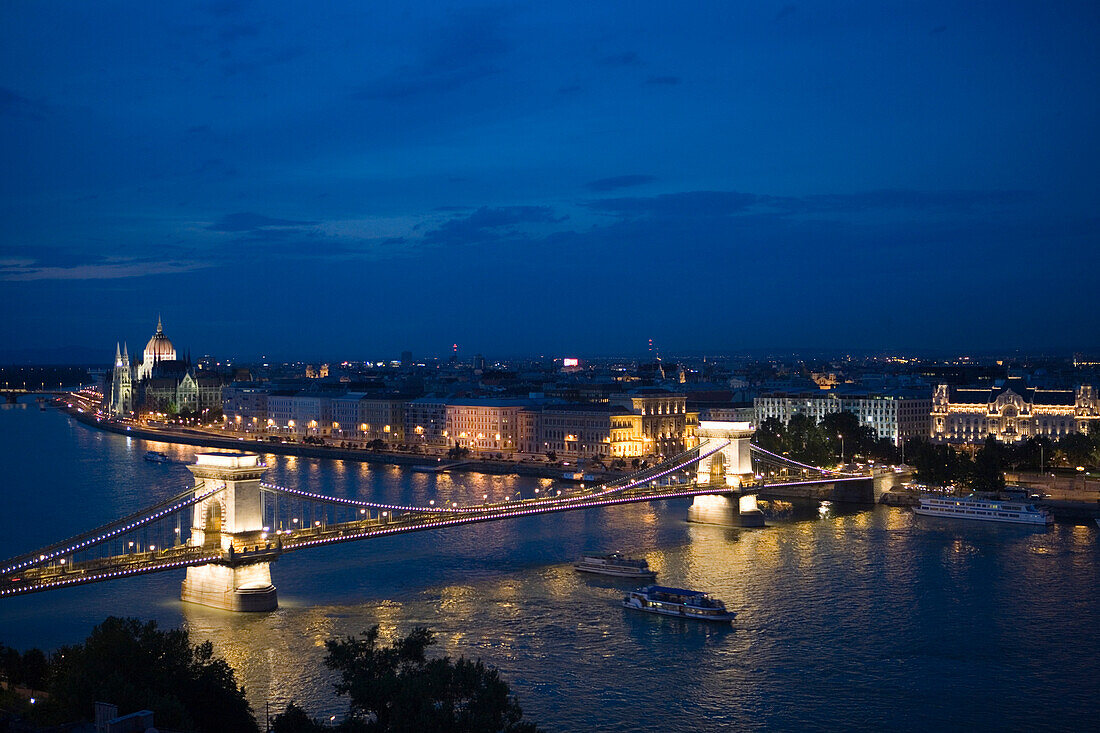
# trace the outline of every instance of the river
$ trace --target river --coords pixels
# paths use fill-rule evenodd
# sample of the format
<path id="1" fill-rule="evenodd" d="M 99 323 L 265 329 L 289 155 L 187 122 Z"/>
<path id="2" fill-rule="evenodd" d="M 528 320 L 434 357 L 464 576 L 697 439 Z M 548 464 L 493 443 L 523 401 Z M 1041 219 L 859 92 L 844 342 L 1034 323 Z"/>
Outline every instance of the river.
<path id="1" fill-rule="evenodd" d="M 189 629 L 195 642 L 209 640 L 233 666 L 261 721 L 293 699 L 315 715 L 341 715 L 346 706 L 331 691 L 332 677 L 323 666 L 324 640 L 380 625 L 385 636 L 426 624 L 437 634 L 439 652 L 481 658 L 499 668 L 527 714 L 549 731 L 852 730 L 1003 729 L 1094 729 L 1100 710 L 1100 546 L 1096 525 L 1059 524 L 1050 530 L 916 517 L 906 509 L 803 506 L 761 530 L 733 530 L 685 523 L 688 501 L 665 501 L 554 514 L 376 539 L 293 553 L 271 566 L 281 608 L 270 614 L 233 614 L 179 602 L 180 571 L 0 600 L 0 643 L 49 648 L 79 641 L 106 615 L 135 616 Z M 191 483 L 185 465 L 202 449 L 136 440 L 82 426 L 56 410 L 41 411 L 31 402 L 0 407 L 0 443 L 4 480 L 0 495 L 0 557 L 31 550 L 165 498 Z M 548 480 L 479 474 L 426 474 L 375 464 L 267 455 L 267 481 L 329 494 L 414 503 L 433 499 L 475 502 L 548 486 Z M 739 614 L 730 628 L 629 613 L 617 604 L 631 583 L 577 575 L 570 565 L 585 550 L 645 556 L 663 584 L 707 589 Z M 162 465 L 141 460 L 146 449 L 163 450 L 177 463 Z"/>

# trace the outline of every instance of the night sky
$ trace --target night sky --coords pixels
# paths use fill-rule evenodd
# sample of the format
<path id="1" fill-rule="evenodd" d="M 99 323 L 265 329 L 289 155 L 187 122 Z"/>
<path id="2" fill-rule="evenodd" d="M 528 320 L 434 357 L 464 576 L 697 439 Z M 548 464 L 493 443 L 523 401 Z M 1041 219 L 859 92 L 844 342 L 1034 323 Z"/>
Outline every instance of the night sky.
<path id="1" fill-rule="evenodd" d="M 713 353 L 765 348 L 860 350 L 1088 350 L 1100 347 L 1097 251 L 1100 145 L 1100 4 L 1046 2 L 603 3 L 286 3 L 215 0 L 207 3 L 7 2 L 0 4 L 0 356 L 26 349 L 101 348 L 106 363 L 122 338 L 138 352 L 162 313 L 169 337 L 195 354 L 354 359 L 449 353 L 451 344 L 489 356 L 642 353 L 650 337 L 667 353 Z"/>

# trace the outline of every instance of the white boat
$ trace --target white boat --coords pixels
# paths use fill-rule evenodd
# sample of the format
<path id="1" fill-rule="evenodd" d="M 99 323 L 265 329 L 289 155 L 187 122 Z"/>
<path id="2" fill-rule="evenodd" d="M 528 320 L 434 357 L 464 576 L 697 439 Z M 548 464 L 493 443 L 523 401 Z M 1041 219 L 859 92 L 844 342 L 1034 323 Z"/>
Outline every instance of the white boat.
<path id="1" fill-rule="evenodd" d="M 930 495 L 922 495 L 919 499 L 919 504 L 913 507 L 913 512 L 920 515 L 1047 526 L 1053 524 L 1054 520 L 1049 511 L 1024 502 L 971 497 L 945 497 Z"/>
<path id="2" fill-rule="evenodd" d="M 585 555 L 573 566 L 577 571 L 618 577 L 633 578 L 656 578 L 656 572 L 650 569 L 646 560 L 628 558 L 619 553 L 599 556 Z"/>
<path id="3" fill-rule="evenodd" d="M 710 598 L 706 592 L 652 585 L 633 591 L 623 599 L 623 606 L 628 609 L 681 618 L 720 622 L 730 622 L 735 616 L 734 612 L 727 611 L 722 601 Z"/>

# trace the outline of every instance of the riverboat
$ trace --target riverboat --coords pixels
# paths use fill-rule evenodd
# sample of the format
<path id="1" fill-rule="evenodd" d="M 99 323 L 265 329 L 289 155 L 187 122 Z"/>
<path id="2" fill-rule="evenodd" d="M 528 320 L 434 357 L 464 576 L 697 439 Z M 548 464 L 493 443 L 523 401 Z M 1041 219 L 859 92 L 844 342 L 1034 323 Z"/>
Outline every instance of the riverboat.
<path id="1" fill-rule="evenodd" d="M 158 463 L 170 463 L 171 459 L 163 452 L 149 450 L 144 455 L 144 460 L 149 462 Z"/>
<path id="2" fill-rule="evenodd" d="M 1010 501 L 973 497 L 944 497 L 929 495 L 922 495 L 919 500 L 919 504 L 913 507 L 913 512 L 920 515 L 1046 526 L 1052 525 L 1054 520 L 1049 511 L 1037 508 L 1033 505 L 1018 501 Z"/>
<path id="3" fill-rule="evenodd" d="M 622 605 L 628 609 L 681 618 L 720 622 L 729 622 L 735 617 L 735 613 L 728 611 L 722 601 L 710 598 L 707 593 L 699 591 L 658 586 L 654 585 L 639 589 L 628 594 L 623 600 Z"/>
<path id="4" fill-rule="evenodd" d="M 656 577 L 656 571 L 650 569 L 646 560 L 628 558 L 619 553 L 614 553 L 600 556 L 590 555 L 585 555 L 573 566 L 576 571 L 617 577 L 632 578 L 647 578 L 651 579 Z"/>

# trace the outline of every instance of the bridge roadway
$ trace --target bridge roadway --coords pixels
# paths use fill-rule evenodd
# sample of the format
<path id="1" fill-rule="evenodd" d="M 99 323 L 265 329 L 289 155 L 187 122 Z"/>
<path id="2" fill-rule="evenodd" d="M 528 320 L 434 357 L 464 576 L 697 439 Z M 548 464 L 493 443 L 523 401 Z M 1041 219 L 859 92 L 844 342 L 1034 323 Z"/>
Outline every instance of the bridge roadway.
<path id="1" fill-rule="evenodd" d="M 587 508 L 719 494 L 743 495 L 784 487 L 791 488 L 842 482 L 866 481 L 868 477 L 838 477 L 805 481 L 763 481 L 737 489 L 690 482 L 659 486 L 648 484 L 621 489 L 614 488 L 577 497 L 524 499 L 474 507 L 468 506 L 447 510 L 368 513 L 363 519 L 315 526 L 278 533 L 235 534 L 229 551 L 222 551 L 215 541 L 206 547 L 183 543 L 153 551 L 136 552 L 62 564 L 38 565 L 0 578 L 0 598 L 211 563 L 232 567 L 276 560 L 284 553 L 326 545 L 397 534 Z M 329 501 L 340 501 L 306 492 L 290 492 L 297 495 Z"/>

